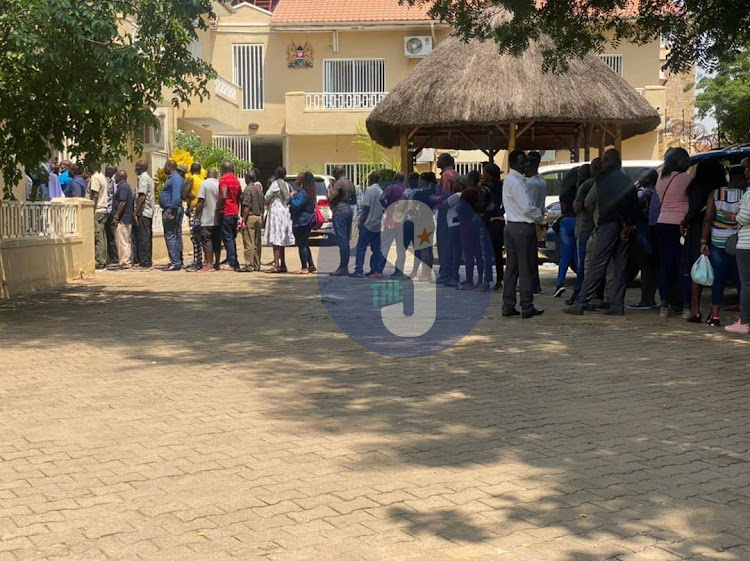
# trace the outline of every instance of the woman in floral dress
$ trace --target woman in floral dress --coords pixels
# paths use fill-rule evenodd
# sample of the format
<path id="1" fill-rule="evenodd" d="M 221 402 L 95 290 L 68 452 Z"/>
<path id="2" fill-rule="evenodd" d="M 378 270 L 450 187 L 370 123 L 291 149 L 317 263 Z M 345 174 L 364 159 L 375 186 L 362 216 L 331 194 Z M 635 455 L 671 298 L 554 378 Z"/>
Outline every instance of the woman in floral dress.
<path id="1" fill-rule="evenodd" d="M 290 194 L 289 187 L 285 180 L 286 172 L 285 168 L 278 167 L 274 175 L 274 180 L 265 195 L 265 200 L 268 205 L 268 209 L 264 235 L 265 244 L 273 246 L 274 261 L 273 266 L 267 273 L 287 273 L 285 258 L 285 247 L 295 245 L 295 240 L 292 228 L 292 221 L 288 205 Z"/>

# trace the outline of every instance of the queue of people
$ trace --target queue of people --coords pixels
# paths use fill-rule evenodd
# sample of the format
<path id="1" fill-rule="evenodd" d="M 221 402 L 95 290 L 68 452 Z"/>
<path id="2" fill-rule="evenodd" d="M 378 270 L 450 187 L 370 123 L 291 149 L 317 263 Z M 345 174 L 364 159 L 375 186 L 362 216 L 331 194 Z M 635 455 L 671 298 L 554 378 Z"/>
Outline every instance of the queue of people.
<path id="1" fill-rule="evenodd" d="M 622 170 L 620 155 L 614 148 L 567 174 L 560 195 L 562 216 L 554 227 L 559 233 L 561 257 L 554 297 L 564 295 L 567 270 L 576 263 L 576 282 L 565 312 L 577 316 L 599 308 L 609 315 L 623 315 L 626 310 L 659 310 L 663 317 L 680 315 L 693 324 L 704 320 L 700 306 L 702 286 L 691 280 L 691 267 L 702 254 L 709 257 L 715 274 L 711 308 L 704 323 L 712 327 L 721 326 L 720 307 L 728 280 L 733 279 L 741 297 L 740 317 L 727 331 L 750 333 L 750 291 L 741 291 L 750 281 L 750 160 L 727 170 L 713 159 L 699 162 L 694 176 L 688 173 L 689 156 L 680 148 L 668 150 L 662 171 L 648 170 L 636 186 Z M 484 164 L 482 173 L 474 171 L 459 177 L 452 157 L 446 152 L 439 157 L 440 179 L 432 173 L 398 174 L 386 183 L 378 172 L 370 174 L 355 225 L 351 201 L 357 194 L 353 183 L 338 166 L 327 194 L 341 261 L 330 275 L 377 279 L 384 277 L 388 254 L 395 243 L 396 258 L 390 278 L 404 278 L 406 250 L 411 247 L 416 258 L 409 277 L 416 282 L 429 282 L 463 291 L 503 290 L 502 317 L 532 318 L 544 313 L 534 305 L 534 295 L 541 293 L 537 249 L 546 234 L 544 181 L 538 173 L 540 154 L 515 150 L 509 154 L 509 172 L 503 181 L 501 169 L 493 163 Z M 226 269 L 238 272 L 260 272 L 262 244 L 273 248 L 273 260 L 268 273 L 287 274 L 286 247 L 298 246 L 302 275 L 317 272 L 308 240 L 317 218 L 317 191 L 315 177 L 309 172 L 298 175 L 295 188 L 286 183 L 286 170 L 279 166 L 265 192 L 256 169 L 246 173 L 244 191 L 231 163 L 209 171 L 204 181 L 199 163 L 189 171 L 170 161 L 164 166 L 168 177 L 159 197 L 170 271 L 183 270 L 182 215 L 189 214 L 194 260 L 185 270 L 207 272 Z M 126 172 L 109 166 L 103 173 L 89 169 L 91 198 L 96 202 L 97 267 L 150 269 L 154 191 L 145 160 L 136 163 L 137 189 L 131 189 Z M 633 262 L 641 271 L 641 300 L 625 305 L 625 294 Z M 242 234 L 245 266 L 238 261 L 236 238 Z M 353 229 L 358 232 L 352 272 L 350 247 Z M 414 224 L 435 223 L 434 231 L 419 231 Z M 78 170 L 68 171 L 73 185 Z M 369 270 L 365 273 L 365 259 L 369 250 Z M 221 261 L 222 246 L 227 258 Z"/>

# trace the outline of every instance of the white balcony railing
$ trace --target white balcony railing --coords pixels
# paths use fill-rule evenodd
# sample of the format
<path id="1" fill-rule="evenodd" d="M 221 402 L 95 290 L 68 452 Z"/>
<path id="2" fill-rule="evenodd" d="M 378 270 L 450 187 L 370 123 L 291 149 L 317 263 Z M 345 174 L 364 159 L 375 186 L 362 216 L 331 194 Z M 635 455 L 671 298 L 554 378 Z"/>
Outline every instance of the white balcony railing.
<path id="1" fill-rule="evenodd" d="M 219 76 L 215 81 L 215 90 L 216 94 L 226 99 L 235 103 L 239 103 L 239 87 L 235 84 L 228 80 Z"/>
<path id="2" fill-rule="evenodd" d="M 1 201 L 0 206 L 0 239 L 42 239 L 72 237 L 77 235 L 78 205 L 74 203 Z"/>
<path id="3" fill-rule="evenodd" d="M 305 111 L 335 111 L 348 110 L 359 111 L 372 110 L 388 94 L 385 92 L 361 92 L 357 93 L 305 93 Z"/>

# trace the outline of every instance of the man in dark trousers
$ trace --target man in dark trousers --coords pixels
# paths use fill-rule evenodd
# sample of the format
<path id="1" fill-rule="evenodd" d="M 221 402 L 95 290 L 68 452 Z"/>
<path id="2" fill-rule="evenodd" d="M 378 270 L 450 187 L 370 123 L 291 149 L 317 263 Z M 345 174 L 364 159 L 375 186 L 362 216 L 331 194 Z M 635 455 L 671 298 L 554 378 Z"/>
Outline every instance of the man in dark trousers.
<path id="1" fill-rule="evenodd" d="M 506 219 L 505 240 L 507 255 L 503 300 L 502 317 L 511 317 L 521 315 L 523 319 L 529 319 L 542 314 L 543 310 L 536 309 L 533 302 L 535 278 L 535 272 L 538 268 L 537 251 L 537 225 L 543 225 L 545 220 L 541 211 L 531 199 L 524 173 L 528 164 L 526 154 L 520 150 L 513 150 L 509 156 L 510 171 L 503 185 L 503 204 Z M 518 285 L 522 312 L 516 309 L 516 291 Z"/>
<path id="2" fill-rule="evenodd" d="M 627 284 L 627 269 L 630 241 L 638 217 L 639 205 L 637 192 L 632 181 L 621 170 L 622 163 L 619 152 L 613 148 L 605 152 L 602 158 L 602 172 L 596 177 L 596 209 L 598 213 L 598 221 L 596 229 L 596 238 L 590 267 L 587 267 L 582 290 L 572 305 L 564 311 L 573 315 L 582 315 L 585 310 L 593 310 L 592 302 L 598 287 L 604 280 L 609 260 L 613 259 L 614 269 L 614 282 L 610 309 L 606 313 L 610 315 L 624 315 L 624 301 Z"/>
<path id="3" fill-rule="evenodd" d="M 350 242 L 352 233 L 353 211 L 349 201 L 357 194 L 354 185 L 345 175 L 345 169 L 341 166 L 336 166 L 333 171 L 335 182 L 328 192 L 328 200 L 333 213 L 332 222 L 338 245 L 340 256 L 340 263 L 338 268 L 329 275 L 333 276 L 349 276 Z"/>

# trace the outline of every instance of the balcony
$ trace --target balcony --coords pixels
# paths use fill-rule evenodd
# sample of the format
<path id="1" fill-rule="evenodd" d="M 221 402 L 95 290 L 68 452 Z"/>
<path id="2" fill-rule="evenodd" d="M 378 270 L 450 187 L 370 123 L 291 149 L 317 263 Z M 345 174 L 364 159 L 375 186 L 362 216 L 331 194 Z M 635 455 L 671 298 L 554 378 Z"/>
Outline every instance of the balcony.
<path id="1" fill-rule="evenodd" d="M 191 123 L 211 130 L 215 132 L 238 132 L 233 125 L 237 121 L 242 108 L 243 91 L 242 87 L 223 77 L 217 77 L 213 82 L 209 83 L 210 98 L 200 103 L 196 101 L 183 108 L 181 118 Z"/>
<path id="2" fill-rule="evenodd" d="M 295 135 L 355 135 L 359 124 L 366 120 L 372 110 L 388 94 L 380 92 L 342 93 L 304 92 L 287 92 L 286 97 L 286 129 L 288 134 Z"/>
<path id="3" fill-rule="evenodd" d="M 305 93 L 305 111 L 371 111 L 388 94 L 381 92 L 366 92 L 362 93 Z"/>

